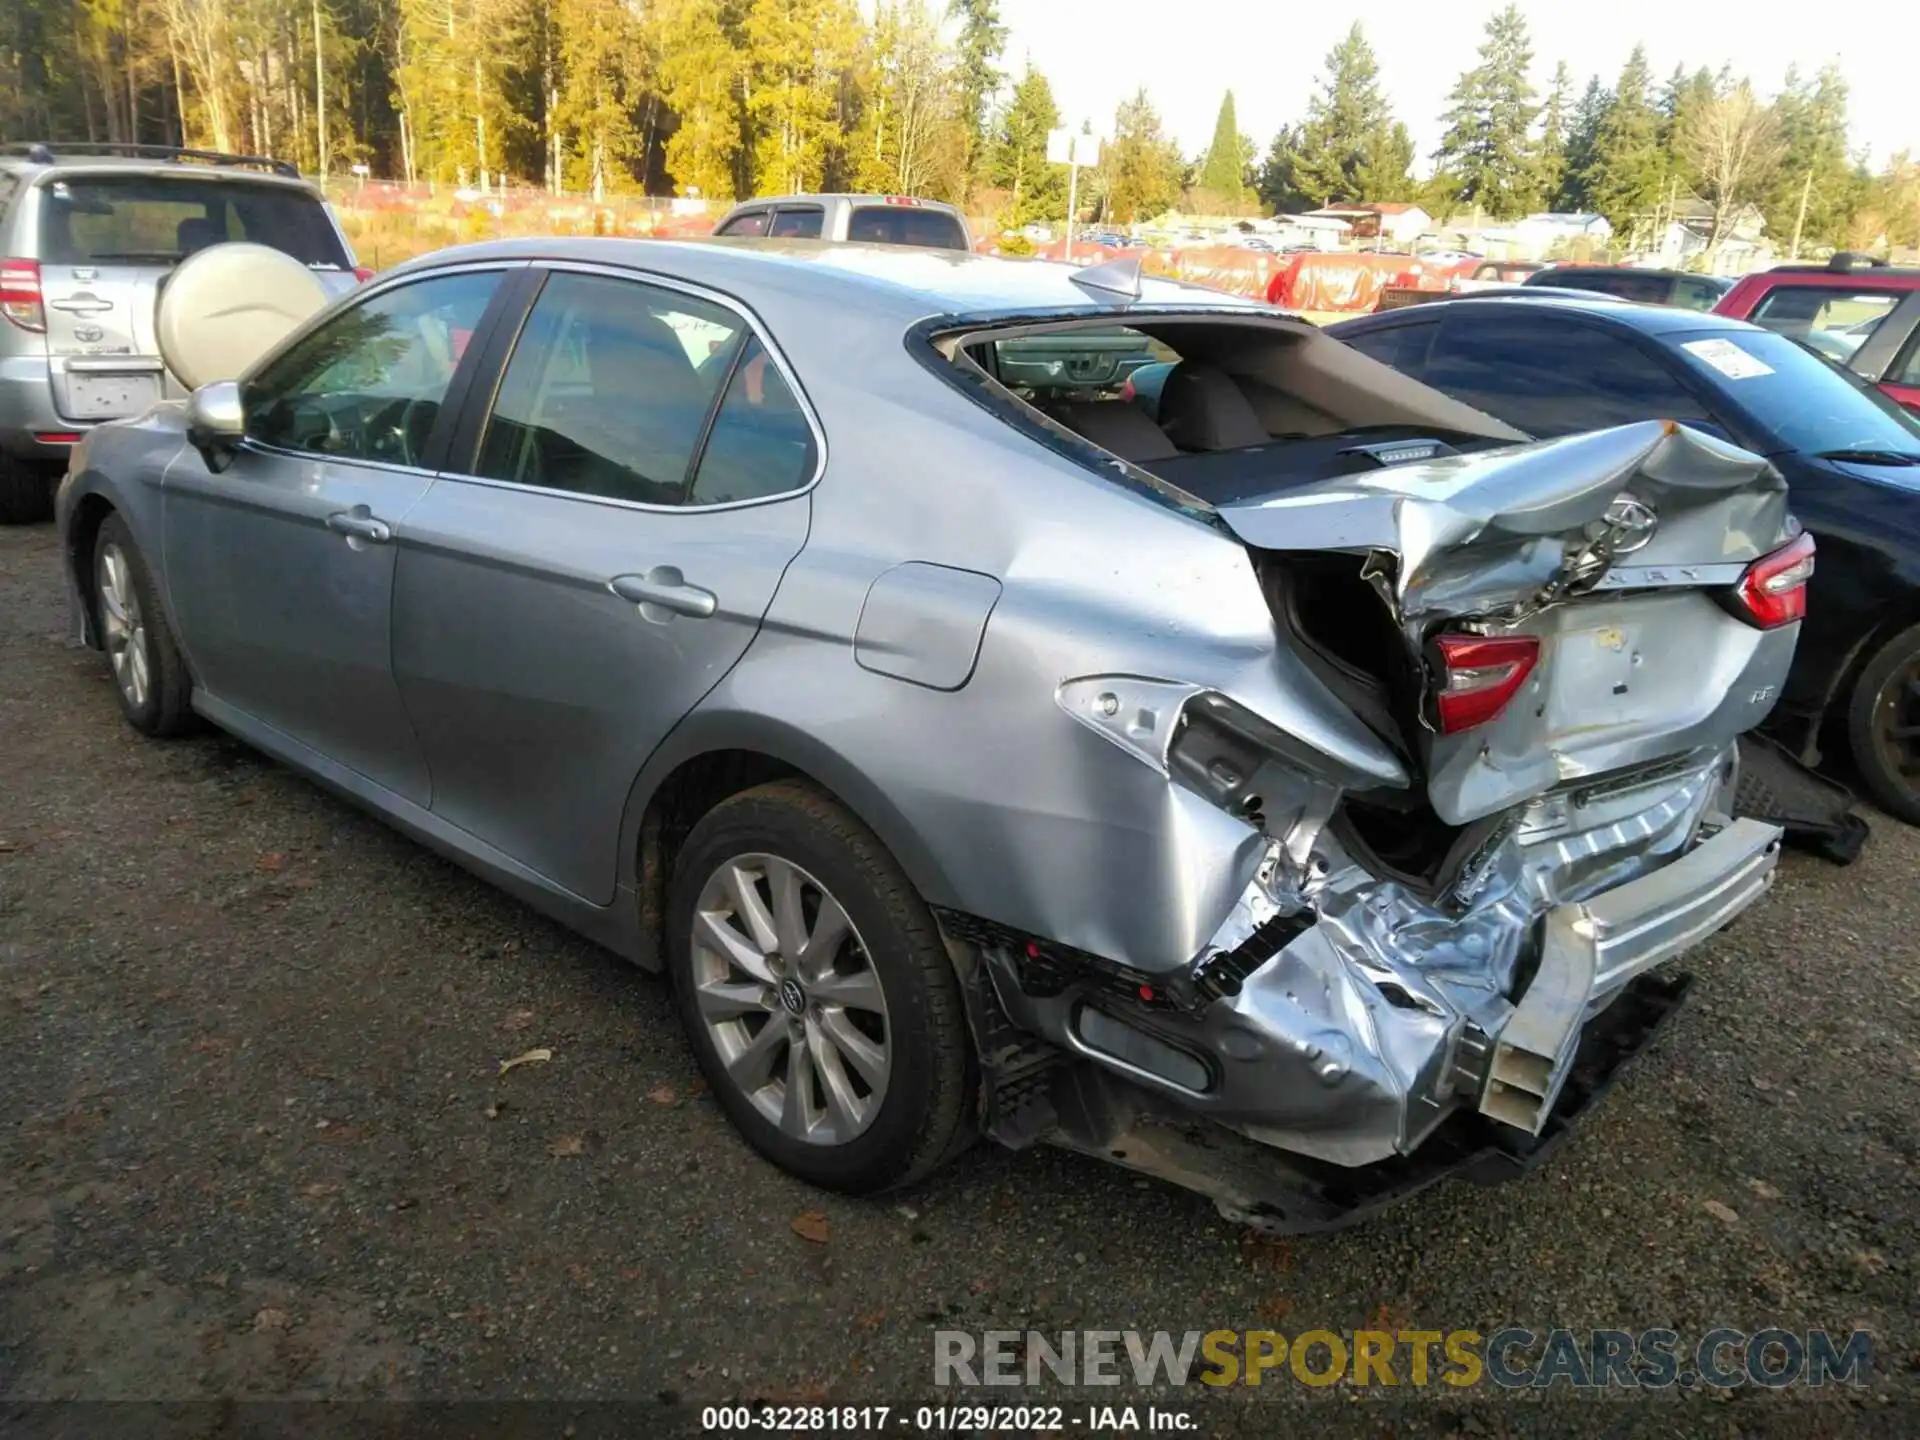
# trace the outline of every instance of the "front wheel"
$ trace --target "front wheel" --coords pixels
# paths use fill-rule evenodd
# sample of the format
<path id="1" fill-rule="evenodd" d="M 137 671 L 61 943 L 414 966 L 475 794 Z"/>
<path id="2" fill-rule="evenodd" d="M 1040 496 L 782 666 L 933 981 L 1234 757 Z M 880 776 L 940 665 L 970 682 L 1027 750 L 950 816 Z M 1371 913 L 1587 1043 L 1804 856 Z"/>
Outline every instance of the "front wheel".
<path id="1" fill-rule="evenodd" d="M 1874 653 L 1868 661 L 1855 688 L 1849 708 L 1849 743 L 1856 765 L 1871 796 L 1886 812 L 1911 824 L 1920 825 L 1920 624 L 1901 631 Z"/>
<path id="2" fill-rule="evenodd" d="M 862 1194 L 914 1182 L 956 1153 L 971 1136 L 973 1064 L 957 981 L 932 917 L 892 857 L 866 827 L 827 796 L 803 783 L 780 781 L 724 800 L 697 823 L 677 858 L 669 903 L 669 966 L 680 1016 L 707 1082 L 733 1123 L 757 1149 L 784 1169 L 824 1188 Z"/>
<path id="3" fill-rule="evenodd" d="M 111 665 L 118 701 L 125 717 L 138 731 L 153 736 L 170 736 L 190 727 L 190 679 L 160 605 L 148 568 L 123 519 L 117 513 L 106 518 L 96 537 L 93 563 L 95 612 L 103 645 Z"/>

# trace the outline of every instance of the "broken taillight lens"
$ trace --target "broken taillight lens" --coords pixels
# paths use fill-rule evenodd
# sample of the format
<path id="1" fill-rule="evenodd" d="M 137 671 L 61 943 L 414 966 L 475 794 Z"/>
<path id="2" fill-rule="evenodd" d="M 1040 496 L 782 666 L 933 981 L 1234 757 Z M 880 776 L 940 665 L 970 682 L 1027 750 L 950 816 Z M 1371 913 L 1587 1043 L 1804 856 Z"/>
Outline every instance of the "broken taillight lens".
<path id="1" fill-rule="evenodd" d="M 39 266 L 34 260 L 8 259 L 0 262 L 0 314 L 17 327 L 34 333 L 43 333 L 46 328 Z"/>
<path id="2" fill-rule="evenodd" d="M 1532 637 L 1486 637 L 1446 634 L 1435 641 L 1436 670 L 1435 717 L 1440 734 L 1452 734 L 1471 729 L 1497 717 L 1522 686 L 1539 659 L 1539 641 Z"/>
<path id="3" fill-rule="evenodd" d="M 1804 532 L 1794 541 L 1751 563 L 1734 589 L 1735 614 L 1762 629 L 1776 628 L 1802 619 L 1806 612 L 1806 586 L 1815 569 L 1815 543 L 1813 535 Z"/>

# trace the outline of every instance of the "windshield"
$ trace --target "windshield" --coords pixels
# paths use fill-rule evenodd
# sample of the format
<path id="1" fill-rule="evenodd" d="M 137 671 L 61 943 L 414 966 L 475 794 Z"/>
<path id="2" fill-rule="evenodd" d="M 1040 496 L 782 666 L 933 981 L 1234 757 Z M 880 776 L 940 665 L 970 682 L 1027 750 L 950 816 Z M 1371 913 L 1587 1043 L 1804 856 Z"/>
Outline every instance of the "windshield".
<path id="1" fill-rule="evenodd" d="M 320 200 L 296 188 L 183 175 L 76 176 L 50 182 L 41 187 L 41 260 L 58 264 L 172 264 L 201 249 L 226 241 L 249 241 L 274 248 L 313 268 L 343 270 L 351 264 Z"/>
<path id="2" fill-rule="evenodd" d="M 1679 356 L 1714 388 L 1746 409 L 1756 428 L 1777 438 L 1779 447 L 1813 455 L 1862 451 L 1920 455 L 1920 423 L 1857 377 L 1817 357 L 1788 337 L 1767 331 L 1694 332 L 1673 337 Z"/>

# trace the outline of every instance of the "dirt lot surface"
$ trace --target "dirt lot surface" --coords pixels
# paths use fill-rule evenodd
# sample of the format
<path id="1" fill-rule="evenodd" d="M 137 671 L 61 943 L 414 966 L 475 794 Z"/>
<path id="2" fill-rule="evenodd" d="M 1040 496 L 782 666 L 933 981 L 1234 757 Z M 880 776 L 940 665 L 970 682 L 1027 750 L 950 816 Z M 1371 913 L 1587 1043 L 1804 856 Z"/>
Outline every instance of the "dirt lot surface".
<path id="1" fill-rule="evenodd" d="M 864 1203 L 814 1193 L 750 1154 L 699 1087 L 661 987 L 236 743 L 212 734 L 172 743 L 143 741 L 120 721 L 100 657 L 66 647 L 54 534 L 46 526 L 0 532 L 0 1429 L 56 1429 L 33 1401 L 252 1398 L 557 1401 L 518 1434 L 586 1434 L 608 1414 L 630 1435 L 690 1433 L 712 1402 L 979 1400 L 931 1389 L 933 1329 L 1472 1328 L 1870 1329 L 1876 1341 L 1873 1383 L 1844 1393 L 1688 1390 L 1632 1401 L 1540 1396 L 1306 1388 L 1278 1374 L 1260 1389 L 1095 1395 L 1191 1411 L 1199 1434 L 1915 1434 L 1920 1361 L 1920 834 L 1877 816 L 1868 854 L 1850 870 L 1791 855 L 1764 910 L 1693 958 L 1695 999 L 1568 1147 L 1538 1174 L 1492 1190 L 1449 1184 L 1361 1227 L 1328 1237 L 1266 1242 L 1221 1221 L 1204 1200 L 1062 1153 L 976 1150 L 916 1192 Z M 176 1433 L 224 1433 L 242 1411 L 184 1411 Z M 501 1061 L 539 1047 L 552 1057 L 501 1073 Z"/>

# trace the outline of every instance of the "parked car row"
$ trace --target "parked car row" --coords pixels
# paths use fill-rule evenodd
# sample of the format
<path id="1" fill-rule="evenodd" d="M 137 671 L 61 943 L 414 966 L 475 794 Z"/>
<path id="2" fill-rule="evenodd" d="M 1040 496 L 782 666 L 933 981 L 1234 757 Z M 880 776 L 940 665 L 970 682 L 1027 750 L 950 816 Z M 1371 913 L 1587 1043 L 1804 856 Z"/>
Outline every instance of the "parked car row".
<path id="1" fill-rule="evenodd" d="M 77 640 L 105 651 L 126 721 L 155 738 L 210 720 L 668 981 L 698 1061 L 725 1113 L 760 1152 L 808 1181 L 858 1193 L 915 1181 L 981 1134 L 1016 1148 L 1045 1139 L 1202 1191 L 1234 1219 L 1286 1231 L 1336 1225 L 1448 1175 L 1497 1180 L 1536 1165 L 1685 997 L 1668 963 L 1762 899 L 1778 858 L 1779 828 L 1732 814 L 1737 739 L 1810 690 L 1793 658 L 1808 616 L 1816 543 L 1788 506 L 1801 474 L 1882 484 L 1907 421 L 1789 340 L 1691 314 L 1620 341 L 1636 375 L 1503 395 L 1502 358 L 1457 324 L 1538 308 L 1462 299 L 1344 339 L 1256 302 L 1144 277 L 1136 259 L 1077 269 L 896 244 L 824 244 L 839 196 L 755 202 L 764 237 L 702 242 L 537 239 L 457 248 L 409 263 L 272 336 L 259 362 L 218 375 L 232 337 L 182 305 L 228 274 L 229 313 L 273 281 L 210 250 L 159 296 L 167 369 L 208 383 L 83 435 L 56 500 Z M 819 203 L 820 240 L 773 233 L 801 205 Z"/>

